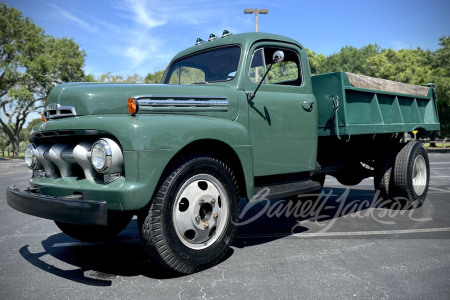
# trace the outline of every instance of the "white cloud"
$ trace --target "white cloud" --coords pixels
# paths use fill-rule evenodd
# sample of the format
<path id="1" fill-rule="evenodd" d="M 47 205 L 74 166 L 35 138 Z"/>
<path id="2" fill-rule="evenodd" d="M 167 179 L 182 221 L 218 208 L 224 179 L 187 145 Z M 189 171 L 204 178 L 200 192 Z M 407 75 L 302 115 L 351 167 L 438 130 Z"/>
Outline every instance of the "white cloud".
<path id="1" fill-rule="evenodd" d="M 151 9 L 148 0 L 126 0 L 121 6 L 122 9 L 130 12 L 134 14 L 133 19 L 136 22 L 140 25 L 144 25 L 148 29 L 156 27 L 163 25 L 167 22 L 167 16 L 162 15 L 158 13 L 157 9 Z M 152 7 L 157 7 L 156 5 Z"/>
<path id="2" fill-rule="evenodd" d="M 56 5 L 49 3 L 45 3 L 49 6 L 57 10 L 60 13 L 55 15 L 60 15 L 66 19 L 74 23 L 81 28 L 92 32 L 97 32 L 97 28 L 94 27 L 88 23 L 75 16 L 69 12 L 63 9 Z"/>

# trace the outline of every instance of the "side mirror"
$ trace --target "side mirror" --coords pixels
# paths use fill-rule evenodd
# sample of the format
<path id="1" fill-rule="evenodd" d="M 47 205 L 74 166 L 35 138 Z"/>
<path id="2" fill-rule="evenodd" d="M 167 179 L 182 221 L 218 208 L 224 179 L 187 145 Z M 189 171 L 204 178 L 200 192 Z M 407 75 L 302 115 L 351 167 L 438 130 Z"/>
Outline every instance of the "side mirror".
<path id="1" fill-rule="evenodd" d="M 273 63 L 279 63 L 283 61 L 285 56 L 283 51 L 282 50 L 278 50 L 273 54 L 272 59 Z"/>
<path id="2" fill-rule="evenodd" d="M 256 93 L 259 89 L 262 83 L 265 79 L 270 70 L 273 65 L 273 64 L 282 62 L 283 61 L 285 56 L 283 51 L 282 50 L 279 50 L 275 51 L 272 57 L 272 63 L 267 70 L 259 83 L 255 91 L 249 95 L 248 96 L 248 100 L 249 102 L 255 97 Z"/>

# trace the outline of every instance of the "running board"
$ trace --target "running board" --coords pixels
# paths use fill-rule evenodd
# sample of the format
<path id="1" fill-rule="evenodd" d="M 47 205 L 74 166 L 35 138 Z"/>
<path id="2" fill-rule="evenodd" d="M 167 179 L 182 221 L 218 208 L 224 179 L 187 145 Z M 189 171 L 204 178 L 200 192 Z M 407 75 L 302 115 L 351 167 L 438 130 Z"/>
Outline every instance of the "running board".
<path id="1" fill-rule="evenodd" d="M 250 202 L 255 202 L 259 200 L 264 200 L 260 198 L 262 197 L 266 199 L 281 199 L 285 197 L 294 196 L 305 193 L 317 191 L 321 189 L 321 184 L 315 181 L 308 180 L 308 181 L 295 182 L 291 183 L 287 183 L 275 185 L 268 185 L 255 187 L 254 192 L 255 196 L 256 195 L 261 192 L 261 197 L 253 197 Z M 269 188 L 268 193 L 262 190 L 266 188 Z"/>

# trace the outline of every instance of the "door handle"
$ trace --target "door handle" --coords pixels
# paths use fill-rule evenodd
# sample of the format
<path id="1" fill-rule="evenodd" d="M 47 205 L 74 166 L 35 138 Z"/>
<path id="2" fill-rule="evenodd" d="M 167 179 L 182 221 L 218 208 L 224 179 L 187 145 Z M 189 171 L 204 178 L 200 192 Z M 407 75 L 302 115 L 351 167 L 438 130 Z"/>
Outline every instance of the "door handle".
<path id="1" fill-rule="evenodd" d="M 314 102 L 312 101 L 303 101 L 302 104 L 303 109 L 306 111 L 311 112 L 313 109 Z"/>

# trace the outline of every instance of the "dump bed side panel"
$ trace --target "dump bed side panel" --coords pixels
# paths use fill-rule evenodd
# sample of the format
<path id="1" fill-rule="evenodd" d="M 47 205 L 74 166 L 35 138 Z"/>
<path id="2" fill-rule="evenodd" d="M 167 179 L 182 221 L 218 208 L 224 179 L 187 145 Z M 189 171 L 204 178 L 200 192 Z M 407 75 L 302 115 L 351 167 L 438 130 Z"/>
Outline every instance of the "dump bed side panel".
<path id="1" fill-rule="evenodd" d="M 355 74 L 340 72 L 312 76 L 313 89 L 318 102 L 318 118 L 319 136 L 372 134 L 379 133 L 408 132 L 418 129 L 429 131 L 436 131 L 440 128 L 433 88 L 410 85 Z"/>

